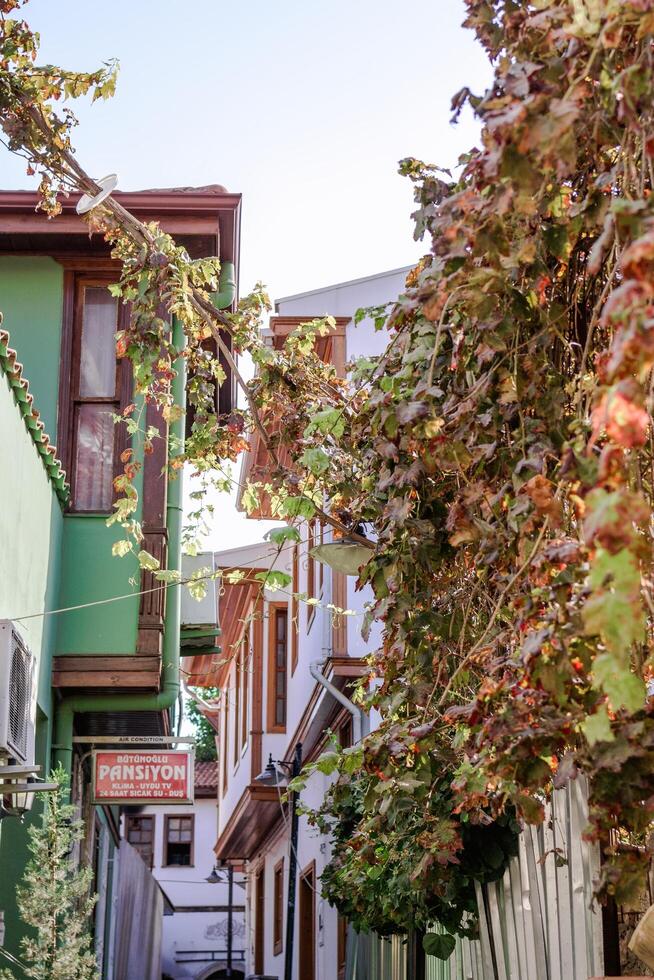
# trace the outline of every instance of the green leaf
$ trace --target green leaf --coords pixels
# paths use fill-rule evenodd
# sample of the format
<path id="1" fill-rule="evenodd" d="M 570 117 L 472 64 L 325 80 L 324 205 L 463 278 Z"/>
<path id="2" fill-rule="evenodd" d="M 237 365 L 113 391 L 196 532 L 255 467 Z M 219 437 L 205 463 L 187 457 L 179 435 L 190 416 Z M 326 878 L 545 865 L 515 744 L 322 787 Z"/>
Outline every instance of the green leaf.
<path id="1" fill-rule="evenodd" d="M 312 518 L 315 513 L 315 507 L 311 500 L 303 496 L 298 497 L 288 497 L 281 505 L 281 511 L 284 517 L 302 517 L 308 519 Z"/>
<path id="2" fill-rule="evenodd" d="M 133 545 L 131 541 L 122 539 L 113 543 L 112 548 L 112 555 L 115 557 L 123 557 L 133 550 Z"/>
<path id="3" fill-rule="evenodd" d="M 244 509 L 249 516 L 251 514 L 256 510 L 259 505 L 259 495 L 258 488 L 250 484 L 247 484 L 242 492 L 241 502 Z"/>
<path id="4" fill-rule="evenodd" d="M 442 960 L 447 960 L 452 954 L 456 945 L 456 940 L 454 936 L 447 933 L 427 933 L 423 938 L 423 947 L 426 954 Z"/>
<path id="5" fill-rule="evenodd" d="M 341 438 L 344 432 L 345 426 L 342 409 L 333 408 L 335 409 L 325 409 L 316 413 L 305 430 L 304 437 L 308 438 L 315 433 L 319 432 L 325 435 L 330 435 L 337 440 Z"/>
<path id="6" fill-rule="evenodd" d="M 176 583 L 181 581 L 181 573 L 177 570 L 170 570 L 164 569 L 156 572 L 154 577 L 158 581 L 166 583 Z"/>
<path id="7" fill-rule="evenodd" d="M 645 618 L 640 595 L 641 579 L 637 558 L 625 547 L 613 555 L 603 548 L 599 548 L 593 561 L 588 581 L 593 593 L 587 601 L 582 612 L 585 628 L 588 634 L 601 636 L 609 650 L 619 654 L 627 652 L 634 643 L 644 640 Z"/>
<path id="8" fill-rule="evenodd" d="M 640 677 L 633 673 L 629 661 L 623 663 L 610 653 L 604 653 L 596 657 L 593 666 L 593 678 L 597 685 L 601 687 L 608 696 L 614 710 L 624 707 L 631 713 L 641 710 L 645 706 L 646 694 L 645 685 Z"/>
<path id="9" fill-rule="evenodd" d="M 323 474 L 329 467 L 329 457 L 323 450 L 317 447 L 306 448 L 303 454 L 300 461 L 309 469 L 312 474 L 319 476 Z"/>
<path id="10" fill-rule="evenodd" d="M 139 551 L 137 556 L 140 567 L 149 571 L 158 571 L 160 567 L 160 563 L 158 559 L 153 556 L 145 550 Z"/>
<path id="11" fill-rule="evenodd" d="M 265 588 L 274 591 L 278 589 L 283 589 L 292 583 L 292 577 L 286 573 L 278 570 L 267 571 L 256 573 L 255 578 L 263 583 Z"/>
<path id="12" fill-rule="evenodd" d="M 346 749 L 343 753 L 343 763 L 345 772 L 350 775 L 361 769 L 363 762 L 363 747 L 358 745 Z"/>
<path id="13" fill-rule="evenodd" d="M 339 752 L 324 752 L 315 763 L 315 768 L 322 773 L 326 775 L 331 775 L 336 771 L 338 764 L 339 756 Z"/>
<path id="14" fill-rule="evenodd" d="M 615 736 L 612 731 L 610 721 L 606 704 L 602 704 L 594 715 L 588 716 L 581 726 L 582 731 L 590 745 L 594 744 L 601 741 L 613 741 Z"/>
<path id="15" fill-rule="evenodd" d="M 293 527 L 288 526 L 283 528 L 273 529 L 263 536 L 279 546 L 283 545 L 287 541 L 299 542 L 301 540 L 301 536 L 298 530 Z"/>

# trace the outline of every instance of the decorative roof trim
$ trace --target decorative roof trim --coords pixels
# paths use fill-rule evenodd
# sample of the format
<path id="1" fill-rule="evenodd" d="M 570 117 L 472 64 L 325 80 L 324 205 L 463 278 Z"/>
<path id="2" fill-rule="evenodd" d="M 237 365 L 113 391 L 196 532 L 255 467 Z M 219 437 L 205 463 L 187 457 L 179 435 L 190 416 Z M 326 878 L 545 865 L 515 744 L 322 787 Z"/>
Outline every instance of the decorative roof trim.
<path id="1" fill-rule="evenodd" d="M 49 435 L 44 431 L 44 424 L 40 419 L 40 412 L 33 407 L 33 397 L 29 390 L 29 384 L 22 374 L 23 365 L 18 361 L 16 351 L 9 347 L 9 332 L 0 329 L 0 366 L 6 375 L 13 393 L 14 400 L 22 416 L 26 427 L 34 443 L 59 500 L 65 506 L 69 498 L 69 486 L 66 480 L 66 475 L 56 454 L 56 446 L 50 443 Z"/>

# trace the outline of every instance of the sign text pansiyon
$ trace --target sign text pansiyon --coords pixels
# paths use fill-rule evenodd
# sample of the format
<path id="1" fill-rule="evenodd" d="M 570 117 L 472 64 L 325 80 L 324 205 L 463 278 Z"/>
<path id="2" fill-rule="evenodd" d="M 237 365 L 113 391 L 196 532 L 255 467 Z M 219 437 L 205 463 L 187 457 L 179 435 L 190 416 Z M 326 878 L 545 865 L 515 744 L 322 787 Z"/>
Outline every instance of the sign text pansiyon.
<path id="1" fill-rule="evenodd" d="M 147 782 L 167 781 L 184 779 L 186 774 L 186 764 L 171 765 L 167 763 L 163 764 L 158 756 L 143 756 L 140 763 L 134 762 L 134 753 L 127 755 L 118 755 L 115 764 L 105 762 L 98 765 L 98 774 L 101 780 L 108 778 L 113 782 L 130 782 L 134 780 L 143 780 Z"/>
<path id="2" fill-rule="evenodd" d="M 93 753 L 94 797 L 95 803 L 113 802 L 137 803 L 192 802 L 193 797 L 192 762 L 192 753 L 178 750 L 162 751 L 109 751 L 97 750 Z"/>

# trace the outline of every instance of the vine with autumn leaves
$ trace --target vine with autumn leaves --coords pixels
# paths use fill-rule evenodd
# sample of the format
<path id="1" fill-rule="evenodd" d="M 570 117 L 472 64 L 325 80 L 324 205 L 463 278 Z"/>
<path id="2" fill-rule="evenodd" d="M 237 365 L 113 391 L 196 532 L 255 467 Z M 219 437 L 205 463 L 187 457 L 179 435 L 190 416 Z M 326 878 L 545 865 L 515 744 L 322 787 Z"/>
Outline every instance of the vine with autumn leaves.
<path id="1" fill-rule="evenodd" d="M 652 672 L 654 441 L 652 430 L 654 335 L 654 0 L 467 0 L 467 21 L 495 65 L 493 85 L 483 96 L 464 90 L 453 99 L 454 115 L 470 105 L 482 124 L 480 145 L 463 158 L 457 176 L 408 158 L 400 169 L 415 184 L 416 233 L 430 248 L 393 307 L 375 312 L 390 341 L 382 357 L 359 360 L 344 383 L 315 353 L 315 336 L 330 329 L 329 320 L 305 325 L 278 352 L 262 343 L 259 327 L 268 302 L 261 289 L 242 302 L 236 314 L 219 312 L 210 301 L 220 275 L 217 260 L 193 260 L 155 225 L 140 224 L 111 198 L 91 213 L 90 226 L 108 238 L 124 270 L 115 292 L 133 305 L 132 325 L 118 340 L 120 351 L 132 360 L 139 394 L 174 413 L 169 384 L 177 357 L 187 358 L 194 418 L 187 444 L 172 464 L 188 463 L 207 478 L 224 481 L 224 461 L 237 458 L 256 429 L 269 450 L 272 484 L 245 488 L 249 501 L 266 491 L 291 527 L 317 513 L 340 533 L 366 534 L 371 557 L 358 576 L 375 594 L 368 618 L 384 622 L 384 647 L 371 658 L 370 675 L 381 682 L 361 694 L 381 712 L 382 724 L 361 746 L 333 758 L 338 777 L 316 819 L 343 829 L 330 870 L 335 900 L 346 885 L 349 915 L 374 925 L 375 882 L 397 885 L 410 912 L 435 913 L 428 896 L 437 896 L 448 928 L 462 928 L 441 901 L 457 875 L 470 827 L 504 826 L 508 818 L 539 822 L 548 792 L 584 771 L 590 782 L 590 838 L 601 843 L 605 855 L 597 892 L 625 899 L 641 880 L 650 854 L 649 836 L 654 800 L 654 720 L 645 685 Z M 79 94 L 110 95 L 115 81 L 114 65 L 88 76 L 36 65 L 37 39 L 14 11 L 20 0 L 0 0 L 0 119 L 8 145 L 42 175 L 43 207 L 55 216 L 61 192 L 98 190 L 74 157 L 70 136 L 75 119 L 55 103 Z M 130 548 L 139 538 L 132 460 L 117 487 L 116 515 Z M 247 403 L 224 420 L 216 414 L 215 387 L 224 381 L 220 352 L 235 373 Z M 249 352 L 258 370 L 253 381 L 242 380 L 234 354 Z M 186 348 L 174 349 L 167 314 L 175 315 L 185 328 Z M 385 912 L 391 928 L 406 926 L 397 908 Z"/>

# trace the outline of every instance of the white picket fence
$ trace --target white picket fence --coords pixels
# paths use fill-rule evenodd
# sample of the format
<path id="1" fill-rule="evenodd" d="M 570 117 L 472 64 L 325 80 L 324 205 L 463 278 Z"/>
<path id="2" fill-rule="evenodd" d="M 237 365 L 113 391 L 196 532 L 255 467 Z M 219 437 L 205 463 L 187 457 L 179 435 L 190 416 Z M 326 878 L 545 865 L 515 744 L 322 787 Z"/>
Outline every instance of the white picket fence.
<path id="1" fill-rule="evenodd" d="M 588 822 L 587 785 L 582 775 L 553 793 L 545 822 L 538 827 L 525 827 L 519 838 L 519 854 L 510 863 L 502 879 L 485 887 L 477 886 L 480 934 L 477 941 L 459 940 L 451 957 L 446 963 L 427 956 L 426 980 L 582 980 L 603 975 L 602 930 L 601 909 L 592 900 L 593 882 L 599 871 L 599 848 L 582 840 L 582 832 Z M 405 959 L 406 945 L 400 937 L 372 942 L 365 967 L 349 974 L 354 980 L 408 980 Z"/>

